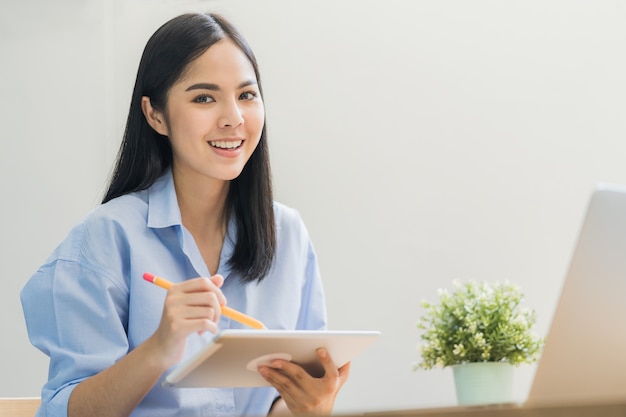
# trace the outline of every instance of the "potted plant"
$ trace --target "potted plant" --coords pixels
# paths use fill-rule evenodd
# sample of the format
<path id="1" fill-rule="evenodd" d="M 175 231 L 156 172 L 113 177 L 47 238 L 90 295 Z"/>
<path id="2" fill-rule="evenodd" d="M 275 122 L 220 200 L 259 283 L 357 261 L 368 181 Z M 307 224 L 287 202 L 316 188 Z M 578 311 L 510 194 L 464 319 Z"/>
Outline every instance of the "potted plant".
<path id="1" fill-rule="evenodd" d="M 439 303 L 421 302 L 425 312 L 417 323 L 417 328 L 422 330 L 419 348 L 422 360 L 414 364 L 414 370 L 447 367 L 452 367 L 458 404 L 486 404 L 512 401 L 513 367 L 526 363 L 532 363 L 537 360 L 543 345 L 543 339 L 530 330 L 535 323 L 535 311 L 521 306 L 523 295 L 519 287 L 506 283 L 469 282 L 463 283 L 456 281 L 452 292 L 439 289 Z"/>

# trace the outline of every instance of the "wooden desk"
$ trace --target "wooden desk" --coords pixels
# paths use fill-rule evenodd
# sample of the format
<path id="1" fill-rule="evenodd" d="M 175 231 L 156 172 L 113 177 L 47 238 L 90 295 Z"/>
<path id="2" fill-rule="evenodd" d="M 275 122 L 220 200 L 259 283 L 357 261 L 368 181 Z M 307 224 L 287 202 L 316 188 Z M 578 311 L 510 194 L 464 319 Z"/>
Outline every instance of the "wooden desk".
<path id="1" fill-rule="evenodd" d="M 491 417 L 626 417 L 626 403 L 620 403 L 618 404 L 591 404 L 569 405 L 561 405 L 534 407 L 527 407 L 510 405 L 475 407 L 430 408 L 426 409 L 402 410 L 383 412 L 364 413 L 365 417 L 424 417 L 428 416 L 437 417 L 474 417 L 478 416 Z"/>
<path id="2" fill-rule="evenodd" d="M 40 398 L 30 397 L 8 398 L 0 398 L 0 417 L 30 417 L 34 416 L 40 403 Z"/>

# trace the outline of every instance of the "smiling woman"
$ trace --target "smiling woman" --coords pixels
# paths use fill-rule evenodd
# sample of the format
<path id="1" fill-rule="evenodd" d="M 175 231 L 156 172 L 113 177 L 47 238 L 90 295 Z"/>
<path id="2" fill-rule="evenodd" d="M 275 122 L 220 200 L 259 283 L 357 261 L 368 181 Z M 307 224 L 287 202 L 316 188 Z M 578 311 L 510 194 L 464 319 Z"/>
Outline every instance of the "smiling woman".
<path id="1" fill-rule="evenodd" d="M 142 97 L 142 109 L 150 126 L 161 135 L 169 137 L 174 157 L 173 167 L 177 178 L 194 181 L 196 175 L 222 183 L 237 178 L 258 144 L 264 124 L 264 109 L 253 65 L 239 47 L 232 41 L 224 39 L 212 46 L 190 64 L 181 80 L 173 84 L 169 91 L 166 109 L 152 106 L 150 97 Z"/>
<path id="2" fill-rule="evenodd" d="M 126 127 L 113 176 L 101 205 L 82 220 L 26 284 L 21 295 L 31 342 L 50 357 L 50 376 L 43 389 L 40 416 L 150 416 L 171 415 L 173 410 L 182 415 L 260 415 L 277 412 L 329 414 L 349 372 L 349 363 L 338 369 L 324 349 L 318 352 L 325 376 L 313 377 L 297 364 L 278 359 L 257 369 L 271 387 L 248 389 L 167 389 L 159 383 L 166 370 L 197 349 L 202 342 L 195 334 L 240 326 L 220 313 L 226 304 L 261 320 L 270 329 L 320 330 L 326 327 L 325 300 L 315 252 L 299 213 L 273 200 L 261 84 L 256 59 L 245 40 L 229 22 L 215 14 L 185 14 L 168 21 L 149 39 L 140 63 Z M 175 281 L 166 294 L 147 285 L 142 278 L 145 271 L 154 271 Z"/>
<path id="3" fill-rule="evenodd" d="M 381 330 L 382 341 L 352 363 L 349 380 L 338 395 L 333 412 L 343 414 L 455 404 L 453 378 L 445 371 L 410 372 L 416 356 L 415 322 L 420 299 L 436 297 L 436 290 L 462 278 L 511 279 L 527 289 L 528 302 L 537 308 L 537 332 L 546 330 L 589 192 L 598 180 L 626 184 L 626 102 L 624 1 L 377 0 L 254 1 L 244 0 L 24 0 L 0 2 L 0 118 L 4 145 L 0 154 L 2 218 L 0 241 L 3 276 L 0 355 L 1 393 L 12 396 L 39 396 L 48 376 L 49 358 L 29 343 L 17 294 L 77 221 L 99 204 L 122 137 L 141 54 L 149 38 L 162 23 L 182 13 L 210 8 L 233 18 L 250 42 L 259 62 L 268 133 L 229 190 L 247 216 L 267 208 L 251 202 L 255 177 L 243 177 L 270 144 L 274 199 L 297 209 L 309 230 L 320 263 L 330 328 Z M 57 316 L 47 314 L 53 299 L 48 294 L 28 303 L 42 305 L 41 329 L 29 325 L 34 344 L 60 352 L 43 332 L 56 331 L 59 321 L 84 336 L 71 346 L 75 352 L 92 351 L 91 342 L 120 358 L 153 334 L 162 314 L 165 291 L 138 284 L 146 270 L 174 281 L 198 274 L 188 261 L 208 270 L 190 233 L 163 207 L 178 207 L 177 199 L 160 201 L 156 182 L 153 189 L 114 196 L 104 205 L 128 218 L 145 216 L 147 205 L 130 208 L 119 201 L 151 202 L 150 228 L 137 229 L 126 223 L 110 223 L 110 240 L 92 228 L 84 229 L 94 244 L 99 268 L 74 272 L 75 280 L 41 279 L 69 292 L 55 295 Z M 140 143 L 128 143 L 127 163 L 114 184 L 140 190 L 158 179 L 169 156 Z M 268 275 L 260 284 L 240 285 L 261 301 L 258 307 L 227 276 L 221 289 L 230 306 L 253 314 L 257 308 L 277 317 L 276 303 L 290 299 L 297 281 L 286 279 L 263 297 L 258 294 L 271 280 Z M 44 387 L 44 408 L 49 409 L 87 375 L 93 375 L 115 362 L 108 355 L 89 355 L 93 369 L 55 379 Z M 147 125 L 139 104 L 128 128 L 158 148 L 169 142 Z M 195 41 L 176 42 L 154 77 L 169 75 Z M 302 229 L 281 223 L 277 214 L 276 266 L 285 245 L 285 227 L 290 226 L 294 253 L 301 248 Z M 264 259 L 265 229 L 245 234 L 261 239 L 243 247 L 237 259 Z M 240 228 L 227 228 L 218 269 L 229 268 Z M 98 282 L 89 277 L 113 269 L 120 250 L 129 256 L 122 260 L 122 273 L 135 286 L 129 291 L 108 273 Z M 535 368 L 516 369 L 515 394 L 525 396 Z M 95 281 L 115 294 L 77 300 L 69 290 L 87 291 Z M 166 105 L 156 90 L 139 92 L 133 107 L 145 96 L 154 104 Z M 177 249 L 173 252 L 137 239 L 150 234 Z M 52 372 L 62 372 L 65 364 L 85 365 L 69 355 L 62 362 L 54 358 Z M 131 243 L 113 237 L 124 228 L 137 236 Z M 171 399 L 148 393 L 135 415 L 150 400 L 169 403 Z M 65 269 L 72 263 L 53 261 L 41 270 Z M 95 315 L 109 337 L 104 341 L 92 324 Z M 196 414 L 210 415 L 213 406 L 203 401 Z M 130 314 L 120 307 L 113 321 L 111 312 L 132 299 Z M 272 321 L 277 328 L 290 326 L 292 318 Z M 249 272 L 258 276 L 265 266 L 259 260 Z M 166 270 L 165 263 L 174 257 L 181 267 Z M 154 167 L 153 177 L 142 177 L 146 166 Z M 145 255 L 145 269 L 132 260 Z M 154 46 L 165 46 L 162 33 Z M 250 220 L 246 230 L 259 226 Z M 303 303 L 300 293 L 292 302 Z"/>

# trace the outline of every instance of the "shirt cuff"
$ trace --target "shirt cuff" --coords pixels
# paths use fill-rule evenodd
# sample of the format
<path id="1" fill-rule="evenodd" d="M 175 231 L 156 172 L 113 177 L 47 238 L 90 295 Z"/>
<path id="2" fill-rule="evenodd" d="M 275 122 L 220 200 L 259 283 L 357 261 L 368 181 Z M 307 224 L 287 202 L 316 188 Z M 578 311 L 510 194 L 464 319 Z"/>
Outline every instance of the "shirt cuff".
<path id="1" fill-rule="evenodd" d="M 68 416 L 68 404 L 70 396 L 77 385 L 77 383 L 72 383 L 51 394 L 52 395 L 43 401 L 37 414 L 37 417 L 45 417 Z"/>

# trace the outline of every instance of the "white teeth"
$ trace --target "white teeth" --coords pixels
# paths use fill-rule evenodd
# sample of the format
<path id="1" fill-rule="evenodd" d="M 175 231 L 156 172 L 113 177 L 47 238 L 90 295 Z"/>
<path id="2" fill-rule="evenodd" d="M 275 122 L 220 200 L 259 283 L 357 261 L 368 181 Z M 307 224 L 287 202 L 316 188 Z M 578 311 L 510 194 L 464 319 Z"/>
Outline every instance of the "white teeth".
<path id="1" fill-rule="evenodd" d="M 209 142 L 211 146 L 219 148 L 228 149 L 232 149 L 237 148 L 241 145 L 243 141 L 239 140 L 240 141 L 211 141 Z"/>

